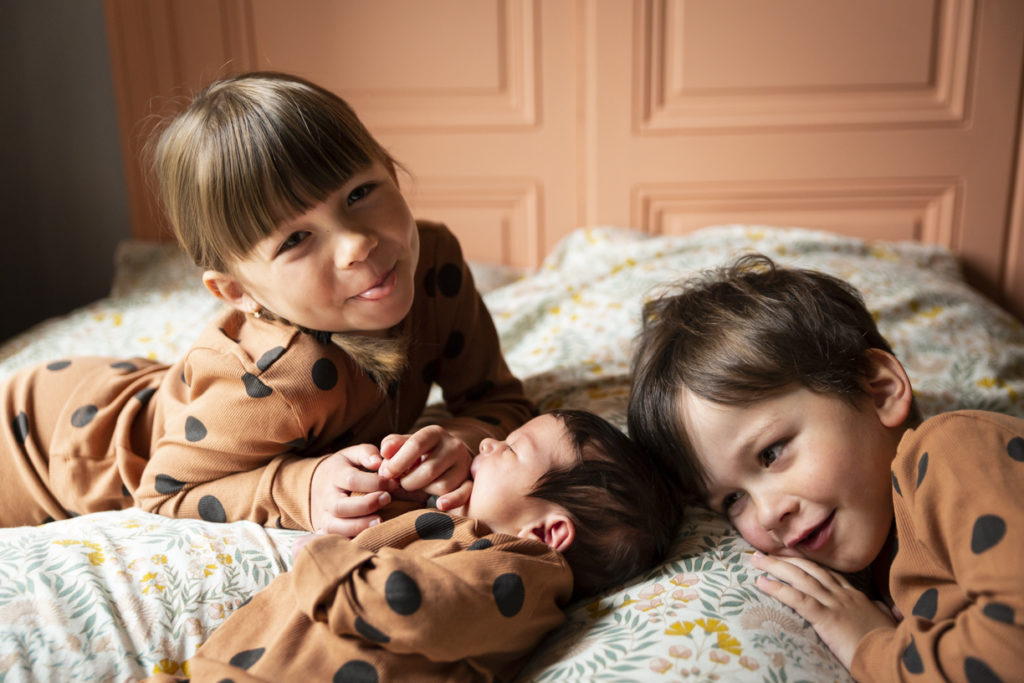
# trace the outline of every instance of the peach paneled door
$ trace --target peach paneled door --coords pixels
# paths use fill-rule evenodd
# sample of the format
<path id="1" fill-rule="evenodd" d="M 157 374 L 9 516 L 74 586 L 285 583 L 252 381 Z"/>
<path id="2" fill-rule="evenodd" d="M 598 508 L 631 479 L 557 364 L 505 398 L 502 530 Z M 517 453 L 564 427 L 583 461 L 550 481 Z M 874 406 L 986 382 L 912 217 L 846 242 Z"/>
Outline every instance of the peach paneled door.
<path id="1" fill-rule="evenodd" d="M 970 278 L 985 292 L 1024 316 L 1024 260 L 1020 160 L 1024 3 L 1017 0 L 458 0 L 105 0 L 135 225 L 140 237 L 161 234 L 136 160 L 148 126 L 138 123 L 214 77 L 253 68 L 293 71 L 327 85 L 349 100 L 373 132 L 411 172 L 403 181 L 417 216 L 445 221 L 457 232 L 470 259 L 534 266 L 563 235 L 581 225 L 627 225 L 653 233 L 684 233 L 709 224 L 740 222 L 817 227 L 872 238 L 919 240 L 947 245 L 962 255 Z"/>

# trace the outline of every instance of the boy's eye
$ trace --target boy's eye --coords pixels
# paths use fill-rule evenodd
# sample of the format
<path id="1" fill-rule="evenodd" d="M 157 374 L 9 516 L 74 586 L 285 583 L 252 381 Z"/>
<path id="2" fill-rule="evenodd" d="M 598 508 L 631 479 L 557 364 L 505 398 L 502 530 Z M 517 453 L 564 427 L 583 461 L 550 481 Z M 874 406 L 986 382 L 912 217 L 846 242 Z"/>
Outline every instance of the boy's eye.
<path id="1" fill-rule="evenodd" d="M 728 514 L 730 510 L 740 499 L 742 494 L 738 492 L 735 492 L 728 494 L 722 499 L 721 508 L 724 513 Z"/>
<path id="2" fill-rule="evenodd" d="M 307 231 L 297 231 L 290 234 L 279 246 L 275 255 L 279 255 L 295 247 L 308 237 L 310 233 Z"/>
<path id="3" fill-rule="evenodd" d="M 348 196 L 346 200 L 349 206 L 369 195 L 376 186 L 374 183 L 366 183 L 355 188 Z"/>
<path id="4" fill-rule="evenodd" d="M 761 451 L 758 456 L 759 460 L 763 466 L 769 466 L 777 460 L 780 455 L 783 446 L 782 442 L 778 442 Z"/>

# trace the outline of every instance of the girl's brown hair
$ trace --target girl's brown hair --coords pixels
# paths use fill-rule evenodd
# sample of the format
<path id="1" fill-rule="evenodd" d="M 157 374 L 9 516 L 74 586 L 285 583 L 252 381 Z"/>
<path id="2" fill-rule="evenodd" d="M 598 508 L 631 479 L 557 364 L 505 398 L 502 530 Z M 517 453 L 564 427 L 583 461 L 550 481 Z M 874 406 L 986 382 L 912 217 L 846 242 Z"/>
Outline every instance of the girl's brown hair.
<path id="1" fill-rule="evenodd" d="M 282 221 L 308 210 L 342 185 L 352 175 L 379 160 L 394 174 L 395 162 L 376 141 L 342 98 L 318 86 L 294 75 L 271 72 L 253 72 L 216 81 L 201 91 L 183 112 L 170 121 L 157 140 L 152 155 L 159 197 L 178 242 L 201 268 L 227 272 L 232 259 L 242 257 Z"/>

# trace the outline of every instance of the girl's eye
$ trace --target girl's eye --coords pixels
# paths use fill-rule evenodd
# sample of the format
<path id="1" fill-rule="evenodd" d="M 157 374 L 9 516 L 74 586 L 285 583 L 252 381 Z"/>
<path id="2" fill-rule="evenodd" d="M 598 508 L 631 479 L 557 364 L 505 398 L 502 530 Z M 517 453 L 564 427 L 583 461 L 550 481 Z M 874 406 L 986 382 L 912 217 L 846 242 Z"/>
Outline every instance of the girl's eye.
<path id="1" fill-rule="evenodd" d="M 783 446 L 782 442 L 778 442 L 761 451 L 758 457 L 762 465 L 767 467 L 774 463 L 780 456 Z"/>
<path id="2" fill-rule="evenodd" d="M 364 198 L 370 194 L 376 186 L 374 183 L 366 183 L 355 188 L 347 197 L 347 205 L 350 206 L 356 202 Z"/>
<path id="3" fill-rule="evenodd" d="M 279 255 L 297 246 L 308 237 L 310 233 L 307 231 L 297 231 L 290 234 L 279 246 L 276 254 Z"/>

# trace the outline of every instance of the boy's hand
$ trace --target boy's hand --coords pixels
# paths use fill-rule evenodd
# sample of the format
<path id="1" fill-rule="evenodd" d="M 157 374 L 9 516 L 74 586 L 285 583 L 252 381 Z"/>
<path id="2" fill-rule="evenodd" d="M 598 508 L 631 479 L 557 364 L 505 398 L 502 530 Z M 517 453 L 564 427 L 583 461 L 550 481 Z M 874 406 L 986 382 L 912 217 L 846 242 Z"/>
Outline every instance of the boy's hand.
<path id="1" fill-rule="evenodd" d="M 444 512 L 468 503 L 472 482 L 468 479 L 472 457 L 464 442 L 440 426 L 431 425 L 421 429 L 410 435 L 391 434 L 381 442 L 380 454 L 385 460 L 378 471 L 381 477 L 396 480 L 405 491 L 419 491 L 438 496 L 437 507 Z"/>
<path id="2" fill-rule="evenodd" d="M 378 448 L 369 444 L 360 444 L 342 449 L 322 461 L 314 471 L 311 483 L 310 502 L 310 516 L 314 532 L 338 534 L 350 538 L 382 520 L 376 513 L 391 501 L 389 492 L 396 487 L 395 483 L 374 472 L 382 462 Z M 350 493 L 364 493 L 369 495 L 352 496 Z"/>
<path id="3" fill-rule="evenodd" d="M 789 606 L 807 620 L 844 666 L 849 670 L 858 642 L 869 632 L 877 628 L 894 628 L 895 622 L 888 612 L 850 584 L 844 576 L 804 558 L 777 557 L 756 553 L 751 560 L 754 566 L 772 575 L 777 581 L 764 576 L 758 577 L 756 583 L 761 590 Z"/>

